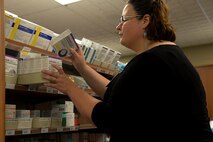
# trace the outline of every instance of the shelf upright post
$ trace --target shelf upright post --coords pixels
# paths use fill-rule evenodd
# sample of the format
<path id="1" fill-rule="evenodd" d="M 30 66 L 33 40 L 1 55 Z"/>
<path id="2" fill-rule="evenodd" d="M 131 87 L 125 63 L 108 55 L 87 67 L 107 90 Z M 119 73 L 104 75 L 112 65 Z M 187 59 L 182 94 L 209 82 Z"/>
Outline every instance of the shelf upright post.
<path id="1" fill-rule="evenodd" d="M 5 142 L 5 44 L 4 27 L 4 0 L 0 0 L 0 142 Z"/>

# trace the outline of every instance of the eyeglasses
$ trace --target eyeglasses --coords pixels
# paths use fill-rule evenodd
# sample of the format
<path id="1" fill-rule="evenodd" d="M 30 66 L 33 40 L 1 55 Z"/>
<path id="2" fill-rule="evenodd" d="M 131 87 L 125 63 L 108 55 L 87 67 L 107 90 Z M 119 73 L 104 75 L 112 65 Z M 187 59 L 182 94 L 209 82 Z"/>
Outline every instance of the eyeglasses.
<path id="1" fill-rule="evenodd" d="M 142 15 L 130 16 L 128 16 L 124 15 L 120 17 L 120 23 L 123 23 L 134 18 L 142 17 Z"/>

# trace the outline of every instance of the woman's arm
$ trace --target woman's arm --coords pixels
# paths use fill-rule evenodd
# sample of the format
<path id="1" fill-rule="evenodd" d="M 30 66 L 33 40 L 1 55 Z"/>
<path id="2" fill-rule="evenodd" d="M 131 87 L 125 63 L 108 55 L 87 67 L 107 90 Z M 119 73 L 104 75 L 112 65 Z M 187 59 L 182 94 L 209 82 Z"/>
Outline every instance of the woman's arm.
<path id="1" fill-rule="evenodd" d="M 77 51 L 71 48 L 70 51 L 72 55 L 69 58 L 71 59 L 72 63 L 76 69 L 88 84 L 91 87 L 95 93 L 101 97 L 103 97 L 106 90 L 106 86 L 109 82 L 110 81 L 103 76 L 97 72 L 88 65 L 86 64 L 83 53 L 80 47 Z"/>
<path id="2" fill-rule="evenodd" d="M 84 69 L 85 70 L 79 70 L 79 72 L 84 79 L 87 83 L 93 90 L 94 92 L 102 98 L 103 98 L 105 92 L 107 88 L 106 87 L 109 82 L 109 80 L 104 77 L 89 66 L 87 64 Z"/>
<path id="3" fill-rule="evenodd" d="M 59 71 L 57 72 L 55 72 L 47 70 L 43 70 L 42 72 L 42 76 L 44 79 L 49 81 L 50 82 L 43 84 L 46 86 L 54 88 L 69 96 L 69 97 L 72 101 L 79 112 L 79 113 L 92 122 L 91 117 L 92 112 L 94 107 L 100 100 L 97 99 L 88 94 L 77 86 L 64 72 L 61 68 L 56 65 L 51 65 Z"/>

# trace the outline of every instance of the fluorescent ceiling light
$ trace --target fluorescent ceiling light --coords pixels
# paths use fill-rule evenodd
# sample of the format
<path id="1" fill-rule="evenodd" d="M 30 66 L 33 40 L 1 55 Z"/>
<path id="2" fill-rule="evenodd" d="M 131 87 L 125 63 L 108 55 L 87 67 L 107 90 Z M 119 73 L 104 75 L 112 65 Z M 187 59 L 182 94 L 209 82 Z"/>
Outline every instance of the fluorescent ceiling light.
<path id="1" fill-rule="evenodd" d="M 82 1 L 80 0 L 54 0 L 57 2 L 63 5 L 67 5 L 75 2 Z"/>

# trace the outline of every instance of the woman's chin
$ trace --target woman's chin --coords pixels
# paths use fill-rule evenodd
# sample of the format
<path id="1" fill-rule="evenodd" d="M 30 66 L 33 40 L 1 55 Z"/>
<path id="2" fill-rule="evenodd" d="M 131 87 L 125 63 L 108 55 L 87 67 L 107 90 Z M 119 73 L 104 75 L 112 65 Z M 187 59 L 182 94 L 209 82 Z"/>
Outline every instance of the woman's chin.
<path id="1" fill-rule="evenodd" d="M 120 38 L 120 44 L 124 45 L 124 40 L 123 42 L 122 38 Z"/>
<path id="2" fill-rule="evenodd" d="M 124 46 L 126 46 L 126 44 L 121 38 L 120 40 L 120 44 Z"/>

